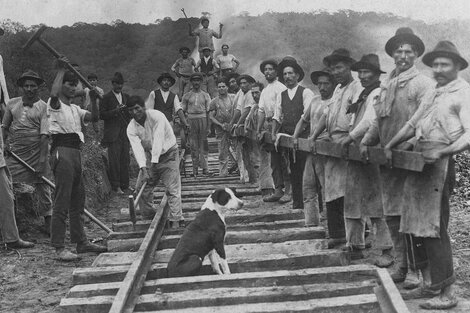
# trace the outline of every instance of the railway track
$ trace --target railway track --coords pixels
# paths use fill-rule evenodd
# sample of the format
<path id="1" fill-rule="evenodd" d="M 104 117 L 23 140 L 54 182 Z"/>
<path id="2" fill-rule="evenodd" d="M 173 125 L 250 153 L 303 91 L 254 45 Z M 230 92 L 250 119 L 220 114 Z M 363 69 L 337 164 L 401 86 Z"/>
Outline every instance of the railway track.
<path id="1" fill-rule="evenodd" d="M 291 209 L 291 204 L 284 205 L 263 203 L 256 185 L 241 184 L 236 176 L 193 179 L 188 176 L 182 178 L 183 213 L 187 222 L 192 220 L 209 194 L 216 188 L 223 186 L 236 187 L 245 203 L 243 209 L 226 212 L 227 233 L 226 249 L 231 275 L 213 275 L 210 265 L 206 258 L 201 276 L 177 278 L 167 278 L 166 265 L 182 233 L 181 229 L 164 229 L 168 209 L 162 188 L 155 189 L 155 201 L 160 204 L 159 212 L 152 221 L 139 220 L 134 224 L 129 221 L 129 211 L 122 210 L 122 221 L 115 223 L 108 239 L 109 252 L 98 255 L 91 267 L 76 269 L 73 274 L 73 286 L 60 305 L 62 311 L 67 313 L 80 312 L 394 312 L 405 313 L 409 312 L 387 271 L 370 265 L 350 265 L 346 254 L 340 251 L 326 249 L 325 231 L 324 227 L 304 227 L 303 211 Z M 218 171 L 216 141 L 210 140 L 209 167 L 214 172 Z M 186 175 L 191 174 L 192 168 L 191 161 L 186 161 Z"/>

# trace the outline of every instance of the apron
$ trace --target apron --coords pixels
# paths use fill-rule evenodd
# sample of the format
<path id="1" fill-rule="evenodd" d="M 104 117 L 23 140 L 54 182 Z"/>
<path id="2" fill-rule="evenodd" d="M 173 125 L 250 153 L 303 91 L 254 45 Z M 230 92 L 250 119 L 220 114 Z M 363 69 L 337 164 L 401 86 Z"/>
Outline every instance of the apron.
<path id="1" fill-rule="evenodd" d="M 438 160 L 433 164 L 426 164 L 422 172 L 409 172 L 404 185 L 404 200 L 400 228 L 400 232 L 412 234 L 417 237 L 423 237 L 440 238 L 440 223 L 441 201 L 444 192 L 450 192 L 450 190 L 444 190 L 444 187 L 453 185 L 451 181 L 446 184 L 449 171 L 448 171 L 450 156 Z M 418 141 L 414 151 L 419 152 L 424 152 L 443 148 L 448 146 L 448 144 L 438 142 L 426 141 Z"/>
<path id="2" fill-rule="evenodd" d="M 347 166 L 348 162 L 344 159 L 332 157 L 327 157 L 324 168 L 325 182 L 325 201 L 330 202 L 342 197 L 344 197 L 346 184 L 346 174 Z M 348 135 L 348 132 L 343 134 L 339 134 L 334 136 L 334 138 L 330 137 L 331 141 L 335 142 L 341 138 Z"/>

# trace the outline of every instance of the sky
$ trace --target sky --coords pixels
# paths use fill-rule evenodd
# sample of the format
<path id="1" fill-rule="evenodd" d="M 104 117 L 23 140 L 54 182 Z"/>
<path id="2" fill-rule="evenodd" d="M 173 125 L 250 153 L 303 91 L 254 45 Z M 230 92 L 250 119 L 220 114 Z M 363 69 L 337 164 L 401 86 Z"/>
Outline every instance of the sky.
<path id="1" fill-rule="evenodd" d="M 343 9 L 365 12 L 365 11 L 386 12 L 431 23 L 435 23 L 447 19 L 469 19 L 470 1 L 466 0 L 327 0 L 187 0 L 28 0 L 0 0 L 0 20 L 8 19 L 19 22 L 26 26 L 36 25 L 41 23 L 55 27 L 66 25 L 72 25 L 77 22 L 94 23 L 109 23 L 120 18 L 123 22 L 147 24 L 166 17 L 170 17 L 175 20 L 184 16 L 180 8 L 184 8 L 188 16 L 200 17 L 202 12 L 208 12 L 212 14 L 212 20 L 218 22 L 231 15 L 247 12 L 251 15 L 258 15 L 268 11 L 275 12 L 309 12 L 317 10 L 325 10 L 331 12 Z"/>

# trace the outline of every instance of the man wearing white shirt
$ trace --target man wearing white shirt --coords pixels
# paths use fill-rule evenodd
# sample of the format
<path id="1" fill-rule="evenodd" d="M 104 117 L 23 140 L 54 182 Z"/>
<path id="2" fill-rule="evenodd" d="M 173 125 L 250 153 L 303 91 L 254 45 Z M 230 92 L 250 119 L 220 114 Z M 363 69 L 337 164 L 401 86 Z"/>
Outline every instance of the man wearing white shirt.
<path id="1" fill-rule="evenodd" d="M 211 55 L 212 50 L 208 47 L 205 47 L 201 50 L 203 51 L 203 55 L 197 63 L 195 70 L 203 74 L 203 79 L 201 89 L 209 94 L 212 99 L 217 96 L 217 90 L 215 80 L 215 76 L 219 69 L 218 65 Z"/>
<path id="2" fill-rule="evenodd" d="M 240 63 L 236 58 L 234 55 L 228 53 L 229 47 L 227 44 L 223 44 L 221 48 L 222 52 L 222 54 L 217 56 L 216 59 L 218 66 L 219 64 L 220 72 L 220 76 L 225 76 L 229 73 L 236 72 L 237 68 L 239 67 Z"/>
<path id="3" fill-rule="evenodd" d="M 159 111 L 150 109 L 146 110 L 144 100 L 138 96 L 132 96 L 127 103 L 127 109 L 132 118 L 127 128 L 127 134 L 131 146 L 140 169 L 137 182 L 137 187 L 147 181 L 147 185 L 144 189 L 142 196 L 143 203 L 142 210 L 144 217 L 152 219 L 156 212 L 153 206 L 153 190 L 160 179 L 165 187 L 170 211 L 168 219 L 170 227 L 175 228 L 184 226 L 184 222 L 182 214 L 181 193 L 181 182 L 180 178 L 178 149 L 176 139 L 171 126 L 164 114 Z"/>

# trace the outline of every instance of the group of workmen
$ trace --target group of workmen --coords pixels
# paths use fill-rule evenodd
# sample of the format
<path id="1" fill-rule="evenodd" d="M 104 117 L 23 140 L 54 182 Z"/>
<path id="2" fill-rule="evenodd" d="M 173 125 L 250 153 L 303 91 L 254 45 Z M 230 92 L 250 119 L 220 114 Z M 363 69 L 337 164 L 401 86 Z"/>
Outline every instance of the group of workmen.
<path id="1" fill-rule="evenodd" d="M 136 187 L 145 184 L 141 207 L 144 217 L 151 217 L 156 213 L 152 191 L 160 180 L 165 187 L 169 208 L 169 227 L 184 227 L 181 205 L 181 184 L 178 147 L 175 134 L 189 134 L 189 138 L 194 177 L 198 177 L 200 167 L 204 176 L 212 176 L 207 163 L 207 136 L 212 123 L 219 143 L 219 176 L 228 176 L 230 160 L 237 164 L 241 181 L 257 184 L 265 202 L 292 203 L 292 208 L 305 211 L 305 226 L 317 226 L 325 202 L 328 233 L 328 248 L 342 247 L 352 259 L 365 258 L 367 225 L 376 232 L 375 248 L 382 251 L 375 264 L 381 267 L 397 266 L 391 277 L 396 282 L 404 282 L 403 298 L 432 298 L 420 304 L 424 309 L 446 309 L 456 306 L 458 302 L 452 288 L 455 278 L 450 240 L 447 230 L 449 219 L 449 197 L 453 187 L 454 171 L 453 155 L 470 148 L 470 85 L 457 75 L 469 65 L 452 42 L 442 41 L 426 55 L 424 43 L 409 27 L 399 28 L 385 45 L 385 52 L 394 59 L 395 67 L 381 82 L 382 71 L 377 54 L 366 54 L 357 62 L 345 48 L 337 49 L 323 59 L 324 69 L 311 72 L 310 79 L 321 95 L 299 84 L 306 75 L 297 60 L 289 55 L 278 62 L 272 58 L 261 62 L 260 69 L 266 80 L 266 86 L 247 74 L 238 75 L 235 71 L 239 64 L 229 57 L 224 69 L 212 58 L 213 48 L 212 37 L 220 38 L 221 34 L 208 29 L 209 20 L 203 18 L 198 32 L 189 29 L 189 34 L 199 36 L 201 59 L 197 64 L 189 55 L 190 49 L 180 48 L 181 58 L 171 67 L 178 79 L 165 72 L 158 77 L 159 89 L 152 91 L 147 99 L 121 93 L 123 77 L 118 72 L 113 79 L 113 90 L 100 100 L 97 88 L 86 91 L 90 112 L 73 103 L 78 79 L 65 69 L 66 59 L 59 59 L 59 69 L 47 104 L 39 99 L 36 91 L 43 81 L 35 72 L 26 72 L 17 80 L 25 95 L 8 101 L 2 129 L 8 132 L 11 150 L 20 154 L 37 169 L 36 177 L 46 171 L 48 153 L 56 185 L 52 211 L 51 241 L 61 260 L 74 260 L 78 255 L 64 249 L 65 219 L 69 213 L 71 241 L 77 244 L 77 252 L 104 251 L 104 247 L 87 242 L 81 218 L 84 202 L 80 145 L 83 141 L 82 123 L 103 119 L 110 162 L 111 182 L 117 193 L 129 188 L 128 173 L 121 169 L 128 160 L 118 161 L 131 148 L 140 169 Z M 18 248 L 32 246 L 19 238 L 14 218 L 13 203 L 9 179 L 7 166 L 0 153 L 0 222 L 2 235 L 8 247 Z M 389 164 L 393 164 L 392 149 L 419 151 L 427 163 L 421 173 L 370 163 L 368 147 L 382 147 Z M 312 143 L 326 141 L 341 144 L 345 151 L 349 145 L 358 145 L 363 162 L 305 152 L 298 149 L 298 138 L 308 138 Z M 424 54 L 422 62 L 432 69 L 434 80 L 419 72 L 414 63 Z M 50 214 L 50 192 L 44 191 L 42 211 L 46 219 Z M 284 137 L 293 137 L 294 150 L 276 144 Z M 224 44 L 222 56 L 227 56 L 228 46 Z M 178 93 L 169 91 L 178 82 Z M 26 145 L 37 148 L 22 152 Z M 352 71 L 357 72 L 358 80 L 353 78 Z"/>

